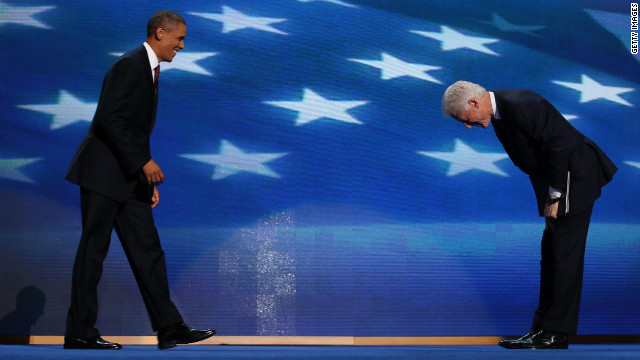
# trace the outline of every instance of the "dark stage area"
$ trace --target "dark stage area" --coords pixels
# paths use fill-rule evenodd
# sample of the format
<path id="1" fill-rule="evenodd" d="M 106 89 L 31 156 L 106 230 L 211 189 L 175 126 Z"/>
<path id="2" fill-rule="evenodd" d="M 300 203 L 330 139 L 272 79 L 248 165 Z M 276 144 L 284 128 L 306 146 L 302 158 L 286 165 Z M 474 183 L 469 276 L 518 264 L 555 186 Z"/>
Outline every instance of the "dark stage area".
<path id="1" fill-rule="evenodd" d="M 472 360 L 477 359 L 488 360 L 517 359 L 578 359 L 582 360 L 599 359 L 637 359 L 640 355 L 640 344 L 587 344 L 571 346 L 569 350 L 534 350 L 526 351 L 508 350 L 495 346 L 326 346 L 209 346 L 205 345 L 183 346 L 168 350 L 159 350 L 154 346 L 127 346 L 121 350 L 112 351 L 80 350 L 64 350 L 61 345 L 0 345 L 0 359 L 124 359 L 230 359 L 234 360 L 247 359 L 329 359 L 333 360 L 350 359 L 457 359 Z"/>

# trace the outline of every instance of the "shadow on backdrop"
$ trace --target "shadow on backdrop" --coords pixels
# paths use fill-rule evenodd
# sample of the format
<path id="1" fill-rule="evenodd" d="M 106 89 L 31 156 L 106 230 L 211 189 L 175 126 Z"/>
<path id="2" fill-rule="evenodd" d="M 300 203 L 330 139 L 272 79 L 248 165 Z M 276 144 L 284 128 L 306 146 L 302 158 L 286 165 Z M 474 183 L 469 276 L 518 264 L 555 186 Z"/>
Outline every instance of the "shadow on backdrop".
<path id="1" fill-rule="evenodd" d="M 35 286 L 25 286 L 18 294 L 16 298 L 16 309 L 3 317 L 0 321 L 0 344 L 6 345 L 11 344 L 29 344 L 31 328 L 36 323 L 38 319 L 44 315 L 44 309 L 46 302 L 46 298 L 44 292 Z"/>

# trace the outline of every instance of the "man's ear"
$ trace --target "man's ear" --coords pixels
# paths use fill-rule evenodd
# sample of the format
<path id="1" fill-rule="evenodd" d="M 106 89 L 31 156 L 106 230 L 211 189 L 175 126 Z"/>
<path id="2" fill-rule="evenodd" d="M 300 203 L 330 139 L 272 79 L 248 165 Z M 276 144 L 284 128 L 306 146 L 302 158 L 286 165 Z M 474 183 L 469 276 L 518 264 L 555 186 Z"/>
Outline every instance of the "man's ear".
<path id="1" fill-rule="evenodd" d="M 473 98 L 468 100 L 468 103 L 470 107 L 479 108 L 479 103 L 477 99 Z"/>
<path id="2" fill-rule="evenodd" d="M 164 35 L 164 29 L 160 27 L 158 27 L 157 29 L 156 27 L 155 36 L 156 40 L 161 40 Z"/>

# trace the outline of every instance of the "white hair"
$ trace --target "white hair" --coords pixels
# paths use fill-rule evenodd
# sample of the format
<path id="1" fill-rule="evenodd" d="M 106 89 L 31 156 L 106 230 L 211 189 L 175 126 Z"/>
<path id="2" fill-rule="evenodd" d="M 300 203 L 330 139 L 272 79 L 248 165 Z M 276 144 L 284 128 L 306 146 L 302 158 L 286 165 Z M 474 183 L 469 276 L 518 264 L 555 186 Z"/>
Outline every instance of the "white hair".
<path id="1" fill-rule="evenodd" d="M 445 92 L 442 99 L 442 109 L 444 117 L 460 114 L 468 109 L 468 100 L 475 98 L 481 99 L 486 93 L 486 89 L 477 84 L 460 80 L 448 87 Z"/>

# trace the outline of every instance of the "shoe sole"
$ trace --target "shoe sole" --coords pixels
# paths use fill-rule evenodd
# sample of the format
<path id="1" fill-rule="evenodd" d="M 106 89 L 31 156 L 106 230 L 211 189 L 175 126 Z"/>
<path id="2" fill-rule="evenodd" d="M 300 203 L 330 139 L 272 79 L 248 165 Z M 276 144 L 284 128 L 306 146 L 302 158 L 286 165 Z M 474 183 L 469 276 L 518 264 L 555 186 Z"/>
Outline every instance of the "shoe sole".
<path id="1" fill-rule="evenodd" d="M 71 345 L 64 344 L 62 349 L 66 349 L 85 350 L 118 350 L 123 348 L 121 347 L 87 347 Z"/>
<path id="2" fill-rule="evenodd" d="M 559 345 L 543 346 L 539 347 L 533 346 L 521 346 L 510 344 L 497 344 L 500 346 L 507 349 L 517 349 L 515 350 L 521 349 L 525 350 L 550 349 L 568 349 L 568 345 Z"/>
<path id="3" fill-rule="evenodd" d="M 541 349 L 539 350 L 548 349 L 568 349 L 568 345 L 553 345 L 551 346 L 538 347 L 534 347 L 524 348 L 527 349 L 536 350 Z"/>
<path id="4" fill-rule="evenodd" d="M 175 347 L 177 344 L 177 342 L 175 341 L 171 341 L 167 342 L 164 342 L 158 343 L 158 348 L 161 349 L 166 349 Z"/>
<path id="5" fill-rule="evenodd" d="M 166 349 L 175 347 L 178 344 L 189 344 L 199 342 L 209 338 L 215 335 L 217 333 L 213 332 L 212 334 L 195 339 L 193 341 L 187 342 L 167 341 L 158 343 L 158 348 L 161 349 Z"/>

